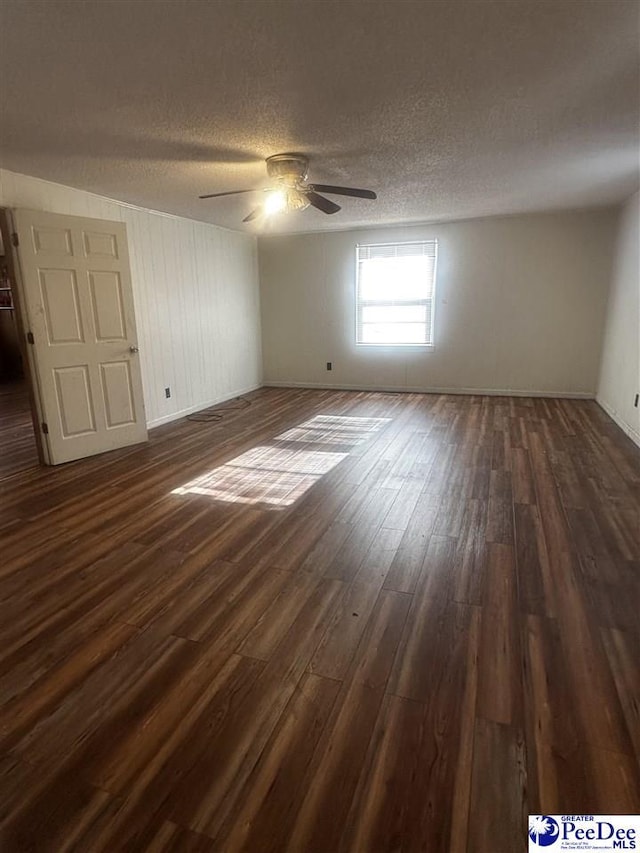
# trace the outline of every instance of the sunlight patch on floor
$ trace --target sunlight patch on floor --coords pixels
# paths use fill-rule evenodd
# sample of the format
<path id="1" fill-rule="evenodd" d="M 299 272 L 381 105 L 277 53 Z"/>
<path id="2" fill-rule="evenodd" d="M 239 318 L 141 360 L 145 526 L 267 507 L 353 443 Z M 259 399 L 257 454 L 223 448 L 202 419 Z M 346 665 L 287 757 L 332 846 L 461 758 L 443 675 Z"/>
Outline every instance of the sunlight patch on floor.
<path id="1" fill-rule="evenodd" d="M 356 446 L 365 442 L 385 424 L 391 419 L 383 418 L 351 417 L 343 416 L 319 415 L 299 425 L 278 436 L 277 441 L 296 441 L 316 444 L 339 444 L 345 446 Z"/>
<path id="2" fill-rule="evenodd" d="M 363 444 L 389 422 L 389 418 L 375 418 L 319 415 L 278 436 L 269 444 L 256 447 L 178 488 L 173 490 L 171 494 L 182 495 L 195 494 L 226 502 L 263 505 L 272 508 L 283 508 L 291 505 L 322 477 L 348 456 L 350 448 Z M 318 449 L 331 444 L 332 449 Z"/>
<path id="3" fill-rule="evenodd" d="M 325 474 L 346 457 L 346 453 L 297 450 L 299 451 L 283 450 L 277 447 L 260 446 L 255 448 L 178 489 L 174 490 L 173 494 L 198 494 L 230 502 L 271 504 L 281 506 L 290 505 Z"/>

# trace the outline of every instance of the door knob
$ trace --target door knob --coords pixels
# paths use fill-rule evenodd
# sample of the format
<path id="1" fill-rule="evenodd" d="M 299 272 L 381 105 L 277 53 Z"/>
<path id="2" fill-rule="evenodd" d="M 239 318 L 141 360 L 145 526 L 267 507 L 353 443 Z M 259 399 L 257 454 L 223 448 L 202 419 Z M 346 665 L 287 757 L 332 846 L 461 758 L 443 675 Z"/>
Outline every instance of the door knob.
<path id="1" fill-rule="evenodd" d="M 133 345 L 132 344 L 129 348 L 129 351 L 134 354 L 139 352 L 139 348 L 137 346 Z"/>

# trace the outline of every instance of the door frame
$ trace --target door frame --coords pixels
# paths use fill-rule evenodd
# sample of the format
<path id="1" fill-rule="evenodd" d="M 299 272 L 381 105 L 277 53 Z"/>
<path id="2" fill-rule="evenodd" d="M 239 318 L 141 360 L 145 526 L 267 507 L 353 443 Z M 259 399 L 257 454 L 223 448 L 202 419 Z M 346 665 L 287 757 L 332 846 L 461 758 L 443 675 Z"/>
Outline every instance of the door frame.
<path id="1" fill-rule="evenodd" d="M 42 430 L 43 420 L 40 393 L 32 350 L 27 341 L 27 334 L 29 327 L 29 319 L 27 315 L 19 257 L 14 242 L 15 227 L 11 208 L 0 207 L 0 231 L 5 249 L 5 258 L 11 283 L 20 352 L 22 359 L 28 391 L 36 448 L 41 465 L 50 465 L 49 448 Z"/>

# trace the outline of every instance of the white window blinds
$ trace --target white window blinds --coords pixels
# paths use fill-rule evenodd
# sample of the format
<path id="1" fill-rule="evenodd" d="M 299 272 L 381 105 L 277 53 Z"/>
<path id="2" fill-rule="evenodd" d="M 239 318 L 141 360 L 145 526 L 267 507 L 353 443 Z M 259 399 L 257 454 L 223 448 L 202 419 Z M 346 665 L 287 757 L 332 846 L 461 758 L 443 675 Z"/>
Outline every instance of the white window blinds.
<path id="1" fill-rule="evenodd" d="M 387 244 L 361 245 L 357 247 L 356 303 L 356 343 L 368 345 L 432 345 L 437 241 L 431 240 L 422 242 Z"/>

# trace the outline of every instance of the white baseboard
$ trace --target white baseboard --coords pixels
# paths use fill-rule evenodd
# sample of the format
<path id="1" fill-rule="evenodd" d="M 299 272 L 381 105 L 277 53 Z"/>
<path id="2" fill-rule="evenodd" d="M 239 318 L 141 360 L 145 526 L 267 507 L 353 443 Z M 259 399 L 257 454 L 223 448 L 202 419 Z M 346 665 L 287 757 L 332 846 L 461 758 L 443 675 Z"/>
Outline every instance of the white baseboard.
<path id="1" fill-rule="evenodd" d="M 208 401 L 204 401 L 187 408 L 153 420 L 147 423 L 147 428 L 151 429 L 185 417 L 213 406 L 227 401 L 260 388 L 262 384 L 257 384 L 236 390 L 226 395 Z"/>
<path id="2" fill-rule="evenodd" d="M 302 388 L 326 390 L 345 390 L 381 392 L 385 393 L 402 392 L 432 394 L 449 394 L 517 397 L 540 397 L 566 399 L 580 399 L 591 400 L 595 398 L 595 393 L 567 391 L 566 392 L 510 389 L 481 388 L 437 387 L 430 388 L 406 386 L 385 386 L 351 385 L 316 383 L 265 381 L 263 387 L 281 387 Z"/>
<path id="3" fill-rule="evenodd" d="M 639 448 L 640 446 L 640 433 L 624 421 L 613 408 L 600 398 L 596 397 L 596 401 L 606 413 L 616 424 Z"/>

